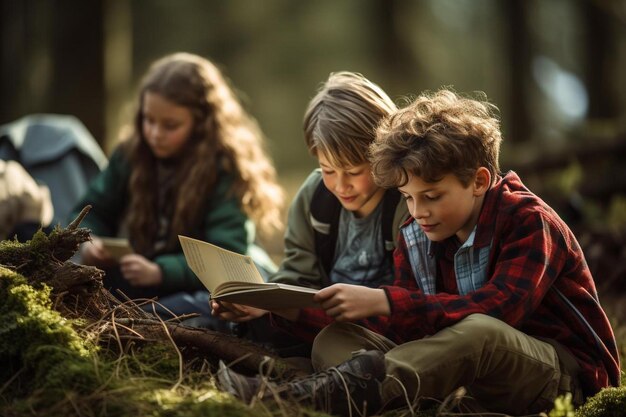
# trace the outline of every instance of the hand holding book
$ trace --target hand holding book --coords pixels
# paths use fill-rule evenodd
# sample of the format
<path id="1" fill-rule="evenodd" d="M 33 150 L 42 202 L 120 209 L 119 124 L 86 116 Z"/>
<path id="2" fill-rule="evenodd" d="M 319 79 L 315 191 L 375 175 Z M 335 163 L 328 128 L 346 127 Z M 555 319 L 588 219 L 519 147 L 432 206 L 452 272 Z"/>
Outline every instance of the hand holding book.
<path id="1" fill-rule="evenodd" d="M 286 284 L 264 282 L 253 261 L 249 256 L 241 255 L 218 247 L 209 243 L 183 236 L 178 236 L 188 265 L 209 291 L 212 299 L 246 305 L 272 311 L 281 309 L 311 307 L 320 307 L 313 299 L 318 290 Z"/>

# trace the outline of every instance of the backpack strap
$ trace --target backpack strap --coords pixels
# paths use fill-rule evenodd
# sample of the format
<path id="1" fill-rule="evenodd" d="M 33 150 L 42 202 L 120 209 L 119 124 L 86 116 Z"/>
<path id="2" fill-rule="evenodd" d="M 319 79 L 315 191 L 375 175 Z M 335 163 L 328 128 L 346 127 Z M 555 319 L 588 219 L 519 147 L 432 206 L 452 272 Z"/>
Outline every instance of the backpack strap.
<path id="1" fill-rule="evenodd" d="M 339 220 L 341 209 L 341 205 L 339 201 L 326 187 L 322 181 L 320 181 L 311 199 L 310 212 L 311 222 L 314 230 L 315 244 L 315 251 L 321 265 L 328 276 L 332 268 L 337 237 Z M 329 282 L 324 282 L 323 286 L 329 285 Z"/>
<path id="2" fill-rule="evenodd" d="M 315 250 L 321 265 L 328 277 L 332 268 L 334 258 L 337 239 L 339 218 L 342 206 L 337 198 L 327 189 L 321 180 L 312 196 L 310 207 L 310 219 L 314 230 L 315 244 Z M 382 218 L 381 224 L 382 226 L 382 235 L 383 243 L 387 256 L 391 257 L 396 244 L 393 239 L 393 222 L 396 208 L 400 200 L 400 193 L 395 189 L 390 189 L 385 192 L 383 199 Z M 330 285 L 330 282 L 323 282 L 323 286 Z"/>
<path id="3" fill-rule="evenodd" d="M 385 250 L 390 258 L 395 248 L 395 242 L 393 236 L 393 223 L 396 210 L 401 198 L 400 192 L 395 188 L 391 189 L 387 189 L 383 198 L 382 219 L 382 237 Z"/>

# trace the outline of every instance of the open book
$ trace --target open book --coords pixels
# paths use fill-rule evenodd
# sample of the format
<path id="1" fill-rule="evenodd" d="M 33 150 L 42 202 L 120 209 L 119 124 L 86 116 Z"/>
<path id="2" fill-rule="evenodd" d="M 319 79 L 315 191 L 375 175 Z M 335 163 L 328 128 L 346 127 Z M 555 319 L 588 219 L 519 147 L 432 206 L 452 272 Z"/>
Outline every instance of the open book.
<path id="1" fill-rule="evenodd" d="M 271 310 L 287 308 L 320 307 L 312 298 L 318 291 L 310 288 L 278 283 L 269 283 L 265 282 L 250 257 L 232 252 L 202 241 L 179 235 L 179 239 L 187 262 L 191 269 L 209 291 L 212 299 L 226 301 Z"/>
<path id="2" fill-rule="evenodd" d="M 99 239 L 101 239 L 103 246 L 110 254 L 113 258 L 119 261 L 121 257 L 128 254 L 132 254 L 134 252 L 127 238 L 101 237 L 99 235 Z"/>

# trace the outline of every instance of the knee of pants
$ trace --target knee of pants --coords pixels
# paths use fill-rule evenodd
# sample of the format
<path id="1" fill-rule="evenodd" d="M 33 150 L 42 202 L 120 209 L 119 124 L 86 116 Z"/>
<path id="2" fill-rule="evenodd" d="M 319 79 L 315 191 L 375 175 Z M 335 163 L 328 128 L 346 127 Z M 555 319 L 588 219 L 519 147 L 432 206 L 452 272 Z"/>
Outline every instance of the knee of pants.
<path id="1" fill-rule="evenodd" d="M 357 331 L 359 326 L 349 323 L 342 323 L 334 322 L 322 329 L 315 338 L 312 346 L 311 357 L 313 365 L 315 369 L 324 369 L 329 366 L 333 366 L 350 358 L 350 354 L 353 336 Z"/>
<path id="2" fill-rule="evenodd" d="M 512 329 L 510 326 L 500 320 L 484 314 L 475 313 L 467 317 L 451 327 L 457 334 L 455 341 L 468 347 L 473 346 L 495 346 L 497 341 L 502 339 L 502 337 L 506 335 L 507 331 Z"/>
<path id="3" fill-rule="evenodd" d="M 317 347 L 327 346 L 327 341 L 333 341 L 333 342 L 347 334 L 353 334 L 354 330 L 357 326 L 351 323 L 334 322 L 329 325 L 323 328 L 318 334 L 315 338 L 313 345 L 313 350 Z"/>

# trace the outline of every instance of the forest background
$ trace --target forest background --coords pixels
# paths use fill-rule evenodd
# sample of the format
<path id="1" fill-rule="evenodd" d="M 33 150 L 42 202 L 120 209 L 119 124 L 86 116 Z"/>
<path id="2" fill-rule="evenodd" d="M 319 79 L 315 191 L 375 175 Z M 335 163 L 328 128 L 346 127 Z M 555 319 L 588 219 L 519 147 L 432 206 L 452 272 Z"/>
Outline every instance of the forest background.
<path id="1" fill-rule="evenodd" d="M 246 108 L 259 122 L 268 140 L 268 148 L 289 198 L 317 162 L 305 149 L 301 124 L 306 104 L 329 73 L 344 70 L 360 72 L 383 87 L 398 104 L 422 91 L 448 86 L 462 93 L 483 92 L 500 108 L 504 141 L 501 156 L 502 170 L 516 169 L 528 187 L 554 207 L 574 231 L 584 249 L 599 290 L 600 297 L 616 332 L 623 364 L 626 357 L 626 105 L 626 1 L 620 0 L 179 0 L 0 0 L 0 126 L 35 113 L 70 114 L 81 120 L 108 156 L 118 140 L 121 128 L 132 119 L 139 79 L 152 61 L 170 52 L 185 51 L 203 55 L 217 64 L 239 92 Z M 281 258 L 282 236 L 276 236 L 265 243 L 276 260 Z"/>
<path id="2" fill-rule="evenodd" d="M 626 41 L 626 2 L 619 0 L 320 0 L 312 1 L 278 0 L 0 0 L 0 125 L 34 113 L 72 114 L 82 121 L 108 155 L 117 142 L 121 128 L 131 120 L 135 107 L 138 80 L 153 60 L 174 51 L 187 51 L 203 55 L 216 63 L 233 83 L 248 110 L 259 122 L 268 140 L 268 149 L 290 198 L 316 162 L 305 149 L 301 124 L 306 104 L 330 72 L 345 70 L 360 72 L 383 87 L 398 104 L 423 91 L 449 86 L 462 93 L 482 91 L 500 108 L 504 141 L 501 157 L 502 169 L 516 169 L 528 186 L 552 205 L 580 237 L 591 232 L 602 234 L 619 261 L 626 260 L 624 232 L 626 221 Z M 281 235 L 266 243 L 276 259 L 280 259 L 282 246 Z M 626 287 L 626 269 L 611 275 Z"/>

